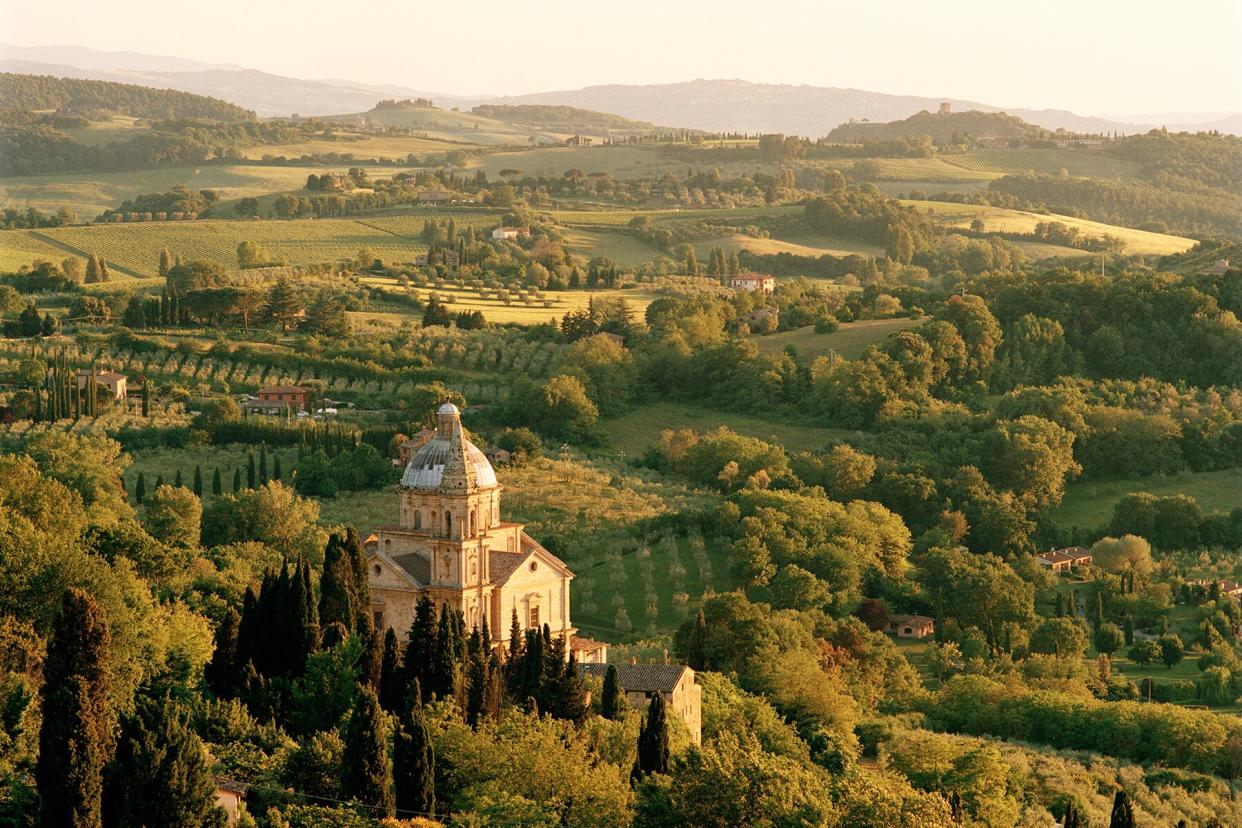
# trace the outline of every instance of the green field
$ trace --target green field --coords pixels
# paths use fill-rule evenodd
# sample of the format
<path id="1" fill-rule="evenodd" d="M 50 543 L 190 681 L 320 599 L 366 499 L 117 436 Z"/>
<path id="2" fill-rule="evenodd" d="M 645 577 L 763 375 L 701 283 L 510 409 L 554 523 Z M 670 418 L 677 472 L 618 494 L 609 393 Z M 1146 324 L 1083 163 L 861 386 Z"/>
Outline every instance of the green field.
<path id="1" fill-rule="evenodd" d="M 530 325 L 559 319 L 568 311 L 586 308 L 592 299 L 618 297 L 626 300 L 636 317 L 641 317 L 656 294 L 638 289 L 592 291 L 582 290 L 548 291 L 535 295 L 527 291 L 521 299 L 515 291 L 508 305 L 498 296 L 497 291 L 489 288 L 463 287 L 445 283 L 444 287 L 414 287 L 425 301 L 433 292 L 454 312 L 480 310 L 489 322 Z M 394 326 L 410 319 L 409 313 L 389 312 L 356 312 L 349 315 L 356 321 L 379 320 Z M 363 281 L 371 285 L 397 288 L 397 281 L 386 277 L 364 277 Z"/>
<path id="2" fill-rule="evenodd" d="M 865 242 L 804 234 L 780 238 L 765 238 L 735 234 L 694 244 L 696 255 L 701 260 L 707 260 L 712 248 L 721 247 L 727 252 L 745 250 L 758 255 L 773 255 L 781 253 L 816 258 L 825 255 L 840 257 L 851 255 L 878 256 L 883 254 L 883 248 Z"/>
<path id="3" fill-rule="evenodd" d="M 796 205 L 781 206 L 764 206 L 729 208 L 685 208 L 622 210 L 554 210 L 546 212 L 557 222 L 571 226 L 592 227 L 612 227 L 628 225 L 636 217 L 647 217 L 657 224 L 663 221 L 720 221 L 737 222 L 752 218 L 791 216 L 800 217 L 804 211 L 803 207 Z"/>
<path id="4" fill-rule="evenodd" d="M 24 231 L 0 230 L 0 270 L 12 272 L 39 259 L 58 262 L 71 254 Z"/>
<path id="5" fill-rule="evenodd" d="M 293 143 L 258 145 L 247 147 L 242 152 L 243 157 L 256 160 L 271 157 L 299 158 L 306 155 L 346 154 L 359 159 L 390 159 L 405 160 L 409 154 L 421 155 L 448 151 L 459 147 L 446 141 L 416 136 L 394 135 L 376 135 L 361 133 L 338 133 L 346 138 L 311 138 Z"/>
<path id="6" fill-rule="evenodd" d="M 1194 497 L 1205 513 L 1220 511 L 1226 512 L 1242 506 L 1242 469 L 1229 469 L 1220 471 L 1198 472 L 1183 472 L 1175 475 L 1137 480 L 1109 481 L 1086 481 L 1069 484 L 1063 502 L 1051 515 L 1053 521 L 1062 526 L 1092 529 L 1103 525 L 1111 519 L 1114 504 L 1125 495 L 1134 492 L 1147 492 L 1161 496 L 1184 494 Z"/>
<path id="7" fill-rule="evenodd" d="M 754 339 L 763 353 L 780 353 L 790 344 L 796 349 L 799 359 L 808 360 L 834 352 L 839 356 L 851 360 L 862 355 L 866 348 L 883 340 L 895 332 L 920 324 L 921 320 L 902 317 L 843 323 L 837 331 L 830 333 L 815 333 L 813 325 L 768 335 L 756 335 Z"/>
<path id="8" fill-rule="evenodd" d="M 295 264 L 330 262 L 352 257 L 361 247 L 368 247 L 385 261 L 410 262 L 426 247 L 419 241 L 384 229 L 372 220 L 366 223 L 349 219 L 309 219 L 305 220 L 216 221 L 107 224 L 44 229 L 38 232 L 85 255 L 93 252 L 140 277 L 157 277 L 159 252 L 164 247 L 188 260 L 201 259 L 217 262 L 229 272 L 236 272 L 236 247 L 243 240 L 254 241 L 266 247 L 277 261 Z M 422 218 L 409 222 L 421 228 Z"/>
<path id="9" fill-rule="evenodd" d="M 412 130 L 418 135 L 440 141 L 451 141 L 466 144 L 506 145 L 527 145 L 532 137 L 539 141 L 547 142 L 563 140 L 565 136 L 529 129 L 512 124 L 463 112 L 434 108 L 413 107 L 394 109 L 380 109 L 362 113 L 329 117 L 324 119 L 337 123 L 375 127 L 396 127 Z M 453 148 L 441 146 L 440 150 Z"/>
<path id="10" fill-rule="evenodd" d="M 779 443 L 790 450 L 807 450 L 816 449 L 854 434 L 847 430 L 797 424 L 740 414 L 708 410 L 680 403 L 660 402 L 640 406 L 620 417 L 605 421 L 602 425 L 611 451 L 622 452 L 629 457 L 641 456 L 647 448 L 659 444 L 661 431 L 669 429 L 690 428 L 702 433 L 723 425 L 738 433 Z"/>
<path id="11" fill-rule="evenodd" d="M 1126 244 L 1125 252 L 1144 255 L 1166 255 L 1187 251 L 1195 245 L 1194 240 L 1178 236 L 1134 229 L 1077 218 L 1051 214 L 1041 214 L 1011 209 L 974 205 L 927 201 L 907 201 L 903 204 L 916 206 L 920 211 L 931 214 L 947 226 L 966 229 L 976 217 L 984 222 L 984 232 L 1021 233 L 1032 233 L 1038 223 L 1053 221 L 1077 228 L 1083 235 L 1097 237 L 1107 235 L 1121 238 Z"/>
<path id="12" fill-rule="evenodd" d="M 1131 161 L 1111 157 L 1097 150 L 1055 149 L 977 149 L 962 153 L 946 154 L 940 156 L 944 163 L 974 172 L 991 173 L 993 178 L 1002 175 L 1028 172 L 1050 174 L 1057 174 L 1064 168 L 1070 175 L 1100 178 L 1113 178 L 1134 177 L 1138 171 L 1138 165 Z"/>
<path id="13" fill-rule="evenodd" d="M 568 252 L 590 259 L 599 256 L 611 258 L 623 267 L 637 267 L 661 255 L 666 255 L 663 251 L 648 245 L 639 239 L 625 233 L 573 228 L 564 233 L 565 247 Z"/>
<path id="14" fill-rule="evenodd" d="M 84 220 L 92 219 L 104 211 L 140 194 L 166 192 L 175 185 L 214 190 L 224 202 L 244 197 L 258 197 L 287 192 L 302 192 L 308 175 L 329 171 L 344 172 L 347 167 L 339 165 L 271 166 L 252 164 L 206 164 L 198 166 L 173 167 L 123 172 L 86 173 L 0 178 L 0 206 L 24 208 L 28 206 L 47 212 L 54 212 L 63 206 L 75 211 Z M 384 167 L 381 174 L 389 176 L 409 169 L 397 167 Z"/>

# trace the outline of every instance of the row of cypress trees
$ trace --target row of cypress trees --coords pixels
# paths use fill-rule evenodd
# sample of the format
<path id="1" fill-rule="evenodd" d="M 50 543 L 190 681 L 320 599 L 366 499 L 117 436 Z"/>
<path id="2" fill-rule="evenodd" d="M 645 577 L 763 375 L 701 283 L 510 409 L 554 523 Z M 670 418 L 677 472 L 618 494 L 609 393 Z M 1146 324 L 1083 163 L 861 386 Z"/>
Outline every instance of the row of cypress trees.
<path id="1" fill-rule="evenodd" d="M 264 485 L 271 481 L 283 479 L 283 471 L 279 455 L 273 454 L 270 477 L 268 471 L 266 444 L 261 447 L 257 469 L 253 452 L 249 453 L 245 479 L 245 488 L 255 489 Z M 135 481 L 134 494 L 135 502 L 140 505 L 144 502 L 147 490 L 145 472 L 140 470 Z M 203 497 L 204 491 L 204 484 L 201 466 L 196 464 L 194 470 L 191 489 L 196 496 Z M 216 496 L 223 494 L 223 479 L 218 466 L 213 472 L 211 487 L 212 494 Z M 242 469 L 240 465 L 234 470 L 232 490 L 235 494 L 243 489 Z M 173 485 L 179 487 L 183 486 L 182 472 L 178 467 Z M 162 474 L 156 477 L 155 489 L 164 483 Z"/>

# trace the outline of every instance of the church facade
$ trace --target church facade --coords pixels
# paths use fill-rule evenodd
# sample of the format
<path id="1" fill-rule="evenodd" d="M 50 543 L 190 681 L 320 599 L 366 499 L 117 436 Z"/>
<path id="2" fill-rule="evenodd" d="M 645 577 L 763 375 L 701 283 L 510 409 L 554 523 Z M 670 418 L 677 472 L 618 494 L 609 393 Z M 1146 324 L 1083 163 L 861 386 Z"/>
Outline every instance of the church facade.
<path id="1" fill-rule="evenodd" d="M 548 627 L 554 637 L 563 635 L 572 644 L 575 631 L 570 616 L 570 583 L 574 576 L 567 566 L 526 533 L 523 525 L 502 520 L 500 483 L 485 454 L 466 437 L 457 407 L 447 402 L 438 409 L 436 433 L 411 455 L 397 490 L 399 505 L 399 523 L 377 528 L 366 544 L 372 609 L 378 630 L 393 629 L 401 641 L 408 635 L 419 599 L 426 594 L 437 604 L 460 610 L 468 630 L 486 625 L 494 647 L 507 641 L 514 612 L 522 629 Z M 574 649 L 591 659 L 582 640 Z"/>

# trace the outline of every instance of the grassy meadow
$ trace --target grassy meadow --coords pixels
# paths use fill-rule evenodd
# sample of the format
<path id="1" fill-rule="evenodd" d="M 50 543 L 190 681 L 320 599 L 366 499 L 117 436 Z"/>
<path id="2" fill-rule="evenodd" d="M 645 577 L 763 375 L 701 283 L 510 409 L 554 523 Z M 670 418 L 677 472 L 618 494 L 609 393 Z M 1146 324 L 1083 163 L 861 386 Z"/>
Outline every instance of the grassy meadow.
<path id="1" fill-rule="evenodd" d="M 808 326 L 768 335 L 755 335 L 755 340 L 761 351 L 768 353 L 780 353 L 791 344 L 796 350 L 800 359 L 807 360 L 834 352 L 840 357 L 851 359 L 861 356 L 870 345 L 878 343 L 894 333 L 919 324 L 922 320 L 902 317 L 897 318 L 866 320 L 843 323 L 838 330 L 831 333 L 816 333 L 813 326 Z"/>
<path id="2" fill-rule="evenodd" d="M 63 206 L 75 211 L 81 219 L 88 220 L 126 200 L 141 194 L 169 191 L 175 185 L 215 191 L 224 203 L 244 197 L 259 197 L 288 192 L 301 192 L 310 173 L 319 174 L 327 171 L 344 172 L 348 167 L 344 165 L 272 166 L 258 164 L 214 163 L 194 166 L 171 167 L 121 172 L 103 172 L 12 177 L 0 178 L 0 206 L 31 207 L 51 213 Z M 400 167 L 382 167 L 384 174 L 389 175 L 408 170 Z"/>
<path id="3" fill-rule="evenodd" d="M 681 403 L 659 402 L 639 406 L 620 417 L 605 421 L 604 428 L 608 436 L 608 448 L 610 452 L 623 453 L 627 457 L 639 456 L 649 447 L 659 444 L 661 431 L 668 429 L 690 428 L 702 432 L 725 426 L 738 433 L 779 443 L 792 450 L 812 450 L 852 435 L 852 431 L 784 422 L 742 414 L 703 409 Z"/>
<path id="4" fill-rule="evenodd" d="M 1184 494 L 1194 497 L 1205 513 L 1229 511 L 1242 505 L 1242 469 L 1227 469 L 1218 471 L 1198 472 L 1186 471 L 1173 475 L 1134 480 L 1085 481 L 1072 483 L 1068 486 L 1062 504 L 1050 514 L 1054 522 L 1065 527 L 1097 528 L 1111 520 L 1114 505 L 1128 493 L 1145 492 L 1161 496 Z"/>
<path id="5" fill-rule="evenodd" d="M 984 232 L 1021 233 L 1032 233 L 1039 222 L 1055 221 L 1078 229 L 1082 234 L 1096 237 L 1106 235 L 1117 237 L 1125 242 L 1125 252 L 1144 255 L 1165 255 L 1184 252 L 1195 246 L 1194 240 L 1179 236 L 1140 230 L 1055 214 L 1041 214 L 1011 209 L 941 202 L 907 200 L 902 203 L 915 206 L 950 227 L 967 228 L 976 217 L 984 221 Z M 1077 251 L 1081 256 L 1085 251 Z"/>

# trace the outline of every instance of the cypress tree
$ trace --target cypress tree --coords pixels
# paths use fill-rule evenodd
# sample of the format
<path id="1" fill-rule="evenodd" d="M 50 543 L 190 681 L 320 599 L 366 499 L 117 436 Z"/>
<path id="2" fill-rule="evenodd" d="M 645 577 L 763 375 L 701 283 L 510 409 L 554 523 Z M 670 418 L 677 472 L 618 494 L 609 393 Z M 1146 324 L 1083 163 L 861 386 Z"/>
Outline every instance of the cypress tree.
<path id="1" fill-rule="evenodd" d="M 661 693 L 651 694 L 646 716 L 638 738 L 638 753 L 632 777 L 638 779 L 652 773 L 668 773 L 670 749 L 670 741 L 665 702 Z"/>
<path id="2" fill-rule="evenodd" d="M 556 703 L 552 711 L 556 717 L 577 723 L 582 721 L 589 712 L 587 702 L 585 689 L 579 672 L 575 654 L 571 653 L 561 672 L 556 690 Z"/>
<path id="3" fill-rule="evenodd" d="M 456 648 L 453 638 L 451 611 L 445 604 L 441 609 L 434 647 L 429 665 L 426 692 L 441 699 L 447 699 L 454 694 L 456 687 Z"/>
<path id="4" fill-rule="evenodd" d="M 1096 597 L 1095 623 L 1097 628 L 1104 623 L 1105 619 L 1103 599 L 1102 591 L 1097 589 Z"/>
<path id="5" fill-rule="evenodd" d="M 261 444 L 259 460 L 258 473 L 260 485 L 268 483 L 268 469 L 266 444 Z"/>
<path id="6" fill-rule="evenodd" d="M 952 820 L 955 824 L 961 824 L 963 820 L 964 815 L 960 793 L 955 790 L 950 793 L 949 799 L 950 813 Z"/>
<path id="7" fill-rule="evenodd" d="M 239 465 L 235 470 L 233 481 L 233 493 L 239 493 L 242 487 L 241 470 Z"/>
<path id="8" fill-rule="evenodd" d="M 140 469 L 135 486 L 135 500 L 138 505 L 140 505 L 144 502 L 146 485 L 145 482 L 145 473 Z"/>
<path id="9" fill-rule="evenodd" d="M 359 667 L 359 681 L 368 686 L 378 695 L 381 693 L 382 685 L 383 660 L 385 651 L 385 637 L 377 630 L 373 628 L 360 633 L 364 640 L 364 650 Z"/>
<path id="10" fill-rule="evenodd" d="M 145 379 L 143 385 L 141 401 L 142 407 L 142 416 L 145 418 L 150 416 L 149 409 L 149 403 L 150 399 L 149 390 L 151 379 Z"/>
<path id="11" fill-rule="evenodd" d="M 369 630 L 374 624 L 370 609 L 371 603 L 369 587 L 369 579 L 365 548 L 361 536 L 353 526 L 346 528 L 343 550 L 353 569 L 354 606 L 355 618 L 352 628 L 358 631 Z"/>
<path id="12" fill-rule="evenodd" d="M 402 717 L 394 742 L 393 757 L 393 770 L 396 807 L 403 812 L 430 816 L 435 811 L 435 768 L 434 753 L 429 731 L 425 722 L 420 704 L 410 706 Z"/>
<path id="13" fill-rule="evenodd" d="M 178 467 L 176 471 L 174 482 L 173 486 L 179 488 L 183 487 L 183 481 L 181 469 Z"/>
<path id="14" fill-rule="evenodd" d="M 1068 799 L 1062 819 L 1062 828 L 1084 828 L 1083 819 L 1076 802 Z"/>
<path id="15" fill-rule="evenodd" d="M 619 718 L 622 712 L 622 699 L 617 671 L 615 665 L 609 665 L 604 677 L 601 700 L 601 714 L 605 719 L 614 720 Z"/>
<path id="16" fill-rule="evenodd" d="M 387 746 L 385 727 L 385 717 L 374 692 L 368 687 L 363 686 L 346 729 L 343 769 L 342 790 L 347 798 L 355 799 L 370 807 L 374 815 L 382 817 L 394 815 L 394 799 L 391 786 L 393 774 Z"/>
<path id="17" fill-rule="evenodd" d="M 164 485 L 163 476 L 162 478 L 162 473 L 158 474 L 156 479 L 154 488 L 157 489 Z"/>
<path id="18" fill-rule="evenodd" d="M 204 678 L 209 689 L 219 698 L 227 698 L 235 695 L 236 672 L 239 666 L 238 657 L 238 646 L 240 615 L 230 607 L 215 633 L 215 645 L 211 661 L 204 668 Z"/>
<path id="19" fill-rule="evenodd" d="M 273 467 L 272 480 L 282 480 L 282 474 L 281 463 L 279 455 L 274 453 L 273 456 Z"/>
<path id="20" fill-rule="evenodd" d="M 219 468 L 217 467 L 213 470 L 212 485 L 212 494 L 218 496 L 222 494 L 222 480 Z"/>
<path id="21" fill-rule="evenodd" d="M 203 492 L 203 484 L 201 468 L 197 463 L 194 470 L 193 485 L 193 491 L 195 495 L 201 499 Z"/>
<path id="22" fill-rule="evenodd" d="M 187 713 L 168 699 L 158 701 L 140 700 L 134 713 L 124 719 L 115 759 L 109 768 L 104 791 L 104 805 L 108 824 L 122 826 L 223 826 L 226 814 L 215 803 L 215 784 L 201 740 L 189 726 Z"/>
<path id="23" fill-rule="evenodd" d="M 1127 793 L 1123 790 L 1118 790 L 1115 796 L 1109 824 L 1109 828 L 1135 828 L 1135 824 L 1132 807 Z"/>
<path id="24" fill-rule="evenodd" d="M 342 536 L 333 532 L 326 545 L 320 587 L 319 618 L 324 627 L 339 622 L 347 632 L 355 632 L 357 612 L 355 605 L 356 591 L 354 584 L 354 572 L 352 562 L 347 557 Z"/>
<path id="25" fill-rule="evenodd" d="M 437 627 L 435 606 L 425 593 L 416 606 L 415 617 L 410 629 L 403 660 L 404 686 L 411 691 L 416 685 L 419 689 L 418 698 L 414 699 L 414 703 L 421 703 L 427 699 L 431 663 L 436 643 Z"/>
<path id="26" fill-rule="evenodd" d="M 507 661 L 512 674 L 515 670 L 518 662 L 521 657 L 523 649 L 523 638 L 516 607 L 513 607 L 511 614 L 511 626 L 507 657 Z"/>
<path id="27" fill-rule="evenodd" d="M 295 607 L 289 621 L 294 634 L 293 642 L 296 648 L 294 652 L 296 659 L 293 665 L 295 674 L 299 675 L 304 671 L 306 659 L 320 647 L 320 628 L 311 579 L 309 563 L 303 562 L 297 568 L 290 585 L 291 603 Z"/>
<path id="28" fill-rule="evenodd" d="M 403 702 L 401 681 L 402 668 L 400 656 L 400 651 L 395 632 L 391 627 L 385 633 L 384 637 L 380 676 L 380 685 L 378 694 L 381 705 L 387 712 L 394 713 L 399 711 Z"/>
<path id="29" fill-rule="evenodd" d="M 476 727 L 485 710 L 490 666 L 486 657 L 480 650 L 472 648 L 469 658 L 467 670 L 468 687 L 467 692 L 466 721 L 472 727 Z"/>
<path id="30" fill-rule="evenodd" d="M 707 634 L 707 630 L 704 613 L 701 608 L 696 615 L 687 640 L 685 656 L 688 666 L 697 671 L 706 670 L 706 661 L 705 650 Z"/>
<path id="31" fill-rule="evenodd" d="M 111 637 L 102 608 L 83 589 L 67 589 L 50 637 L 43 671 L 42 704 L 42 723 L 39 735 L 39 754 L 35 775 L 40 802 L 40 825 L 47 826 L 78 826 L 93 828 L 101 824 L 102 772 L 112 750 L 111 718 L 109 713 L 107 652 Z"/>
<path id="32" fill-rule="evenodd" d="M 1056 617 L 1060 618 L 1065 616 L 1066 611 L 1065 598 L 1064 593 L 1058 592 L 1056 596 Z"/>
<path id="33" fill-rule="evenodd" d="M 246 485 L 248 489 L 252 490 L 256 488 L 256 469 L 255 460 L 253 452 L 248 452 Z"/>

